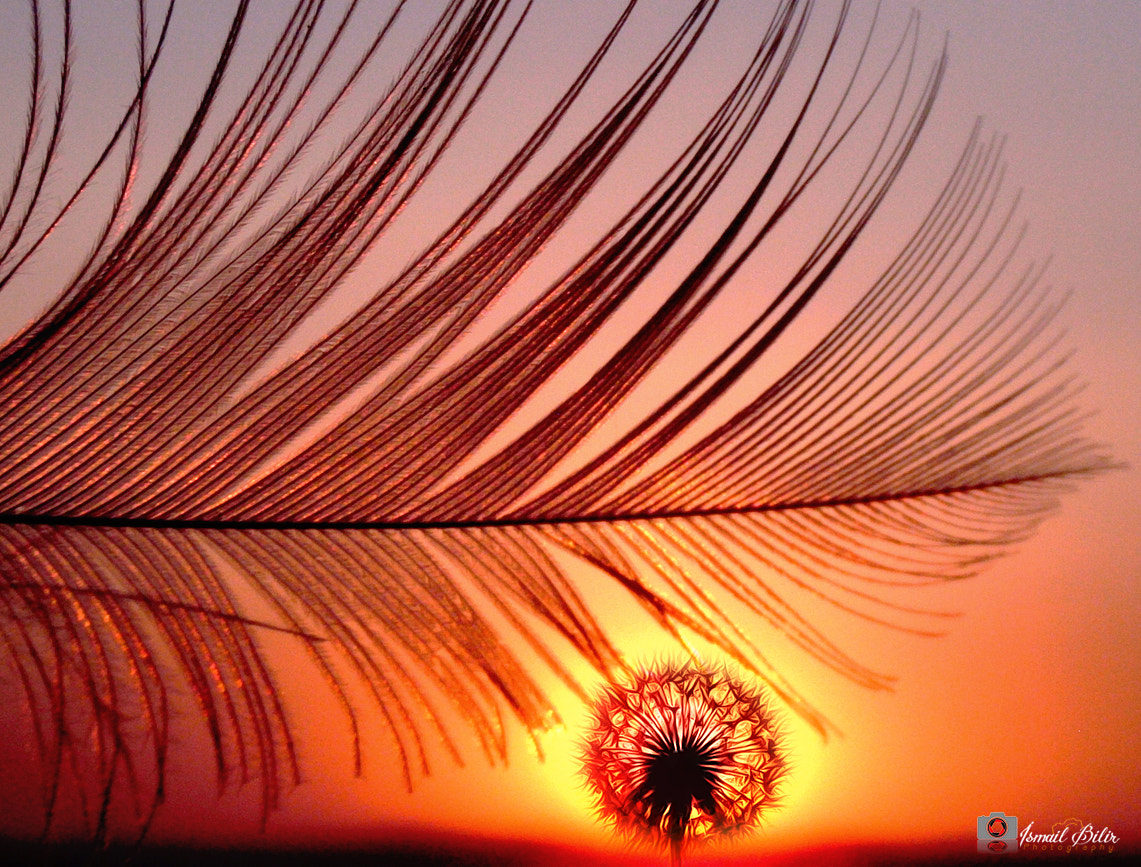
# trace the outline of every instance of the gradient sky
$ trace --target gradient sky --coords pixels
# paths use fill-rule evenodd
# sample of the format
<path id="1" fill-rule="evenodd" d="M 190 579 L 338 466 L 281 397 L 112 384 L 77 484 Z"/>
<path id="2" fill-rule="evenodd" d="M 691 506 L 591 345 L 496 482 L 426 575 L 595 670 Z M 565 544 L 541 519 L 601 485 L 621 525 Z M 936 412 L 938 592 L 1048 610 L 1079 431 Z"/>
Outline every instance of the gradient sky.
<path id="1" fill-rule="evenodd" d="M 1128 467 L 1079 483 L 1036 534 L 974 580 L 931 592 L 931 606 L 961 613 L 943 639 L 921 639 L 861 628 L 850 643 L 860 658 L 899 676 L 894 693 L 872 693 L 789 660 L 787 673 L 838 725 L 844 736 L 824 742 L 795 717 L 787 720 L 794 765 L 785 804 L 759 836 L 723 857 L 845 843 L 953 840 L 972 850 L 975 817 L 998 809 L 1040 827 L 1074 818 L 1112 829 L 1126 845 L 1141 846 L 1137 783 L 1141 776 L 1141 653 L 1137 580 L 1141 572 L 1141 354 L 1141 58 L 1141 5 L 1134 2 L 933 0 L 912 4 L 923 13 L 924 45 L 933 53 L 944 31 L 950 34 L 950 70 L 900 196 L 882 217 L 907 210 L 906 192 L 925 186 L 933 196 L 976 115 L 1006 135 L 1010 185 L 1023 188 L 1022 213 L 1030 221 L 1029 256 L 1051 256 L 1050 283 L 1073 292 L 1067 316 L 1076 369 L 1087 381 L 1088 431 Z M 215 803 L 210 782 L 197 779 L 192 733 L 173 770 L 170 804 L 153 831 L 155 840 L 220 838 L 226 841 L 377 841 L 441 829 L 600 848 L 610 845 L 577 781 L 574 751 L 584 707 L 567 689 L 550 683 L 566 725 L 538 740 L 547 760 L 541 763 L 524 733 L 514 730 L 509 768 L 486 768 L 473 749 L 467 769 L 440 766 L 411 796 L 401 792 L 377 738 L 362 779 L 354 779 L 340 722 L 317 713 L 300 722 L 308 778 L 260 834 L 250 793 L 232 792 Z M 618 4 L 595 2 L 539 9 L 522 63 L 507 70 L 509 88 L 521 94 L 498 124 L 527 109 L 583 45 L 568 32 L 590 8 L 607 22 Z M 637 658 L 669 647 L 598 583 L 593 590 L 624 651 Z M 702 63 L 749 41 L 752 3 L 727 3 Z M 883 7 L 889 25 L 902 21 L 910 5 L 890 0 Z M 637 67 L 633 44 L 614 67 Z M 292 683 L 294 698 L 306 695 L 305 683 Z M 652 21 L 638 31 L 652 45 Z M 575 670 L 590 684 L 593 672 L 581 665 Z M 696 99 L 705 89 L 687 79 Z"/>

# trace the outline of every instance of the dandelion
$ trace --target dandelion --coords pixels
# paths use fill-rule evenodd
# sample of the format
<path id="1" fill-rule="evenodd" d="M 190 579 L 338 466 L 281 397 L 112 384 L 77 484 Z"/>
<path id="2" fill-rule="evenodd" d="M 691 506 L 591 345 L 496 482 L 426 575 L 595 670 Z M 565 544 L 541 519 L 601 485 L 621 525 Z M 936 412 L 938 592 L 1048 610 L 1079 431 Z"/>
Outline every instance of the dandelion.
<path id="1" fill-rule="evenodd" d="M 687 664 L 665 664 L 641 671 L 628 683 L 612 683 L 602 691 L 595 703 L 583 755 L 583 772 L 596 797 L 600 816 L 628 838 L 670 848 L 673 864 L 680 864 L 683 844 L 755 828 L 763 813 L 778 802 L 778 788 L 788 769 L 775 716 L 764 694 L 721 669 L 700 668 Z"/>

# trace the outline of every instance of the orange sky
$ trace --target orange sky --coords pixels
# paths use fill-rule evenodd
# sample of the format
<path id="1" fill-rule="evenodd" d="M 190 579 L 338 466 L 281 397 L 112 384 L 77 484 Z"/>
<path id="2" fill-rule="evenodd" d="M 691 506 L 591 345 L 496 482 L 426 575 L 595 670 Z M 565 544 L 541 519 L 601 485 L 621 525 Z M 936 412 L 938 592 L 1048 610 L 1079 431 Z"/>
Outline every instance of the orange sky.
<path id="1" fill-rule="evenodd" d="M 1141 574 L 1141 374 L 1136 341 L 1141 329 L 1141 135 L 1141 62 L 1135 48 L 1141 33 L 1141 7 L 1127 0 L 1081 6 L 1066 2 L 920 2 L 929 49 L 945 29 L 951 31 L 951 65 L 938 108 L 904 182 L 936 190 L 976 112 L 1007 133 L 1012 183 L 1025 188 L 1023 212 L 1031 221 L 1030 249 L 1035 256 L 1053 253 L 1052 282 L 1074 292 L 1068 319 L 1076 367 L 1089 382 L 1084 405 L 1096 411 L 1088 430 L 1130 467 L 1080 483 L 1033 537 L 974 580 L 924 592 L 922 604 L 962 613 L 942 639 L 922 639 L 835 621 L 858 658 L 899 677 L 894 693 L 872 693 L 776 649 L 777 663 L 844 733 L 826 742 L 791 714 L 786 724 L 793 761 L 784 804 L 758 836 L 719 856 L 728 862 L 755 852 L 784 852 L 838 844 L 958 841 L 971 852 L 976 816 L 999 810 L 1040 827 L 1073 818 L 1112 828 L 1126 846 L 1141 846 L 1141 821 L 1137 813 L 1141 716 L 1137 577 Z M 433 774 L 410 796 L 399 789 L 380 729 L 371 732 L 364 778 L 353 780 L 343 721 L 334 710 L 296 714 L 307 776 L 261 834 L 249 792 L 231 792 L 215 803 L 211 784 L 199 771 L 201 733 L 188 726 L 179 737 L 187 748 L 175 752 L 168 806 L 152 831 L 155 842 L 201 840 L 241 843 L 377 842 L 450 831 L 602 849 L 615 845 L 592 817 L 573 757 L 585 708 L 571 692 L 550 678 L 548 685 L 566 725 L 538 739 L 547 760 L 539 762 L 523 732 L 512 728 L 510 766 L 489 769 L 469 744 L 469 767 L 453 769 L 441 755 Z M 584 569 L 588 597 L 604 599 L 602 618 L 632 660 L 668 651 L 668 643 Z M 748 3 L 729 3 L 713 40 L 729 39 L 749 22 Z M 293 680 L 286 697 L 304 703 L 317 687 Z M 8 761 L 0 783 L 18 786 L 18 766 Z M 595 677 L 587 665 L 574 669 L 589 687 Z M 905 15 L 903 3 L 887 2 L 887 15 Z M 557 12 L 547 11 L 553 27 L 566 26 Z M 291 657 L 283 653 L 277 665 L 293 671 Z"/>

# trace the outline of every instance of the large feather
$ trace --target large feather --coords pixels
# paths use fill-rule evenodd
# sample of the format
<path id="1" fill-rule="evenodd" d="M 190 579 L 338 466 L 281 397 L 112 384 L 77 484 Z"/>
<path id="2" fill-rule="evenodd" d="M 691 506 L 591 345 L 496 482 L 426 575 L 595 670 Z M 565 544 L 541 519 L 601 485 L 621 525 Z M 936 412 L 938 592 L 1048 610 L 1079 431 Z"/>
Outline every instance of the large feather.
<path id="1" fill-rule="evenodd" d="M 359 708 L 346 684 L 360 678 L 387 724 L 410 786 L 438 743 L 457 755 L 456 724 L 474 729 L 491 759 L 505 753 L 504 709 L 534 731 L 550 721 L 551 707 L 511 645 L 521 637 L 561 677 L 574 684 L 547 627 L 604 673 L 624 664 L 577 590 L 568 556 L 609 576 L 679 641 L 705 640 L 754 671 L 823 732 L 827 721 L 767 662 L 756 637 L 762 622 L 837 672 L 875 689 L 891 680 L 866 668 L 798 611 L 788 591 L 804 590 L 858 616 L 920 632 L 927 628 L 889 594 L 891 586 L 958 579 L 1035 526 L 1066 481 L 1106 465 L 1082 434 L 1054 320 L 1059 307 L 1036 266 L 1020 264 L 998 144 L 976 128 L 927 214 L 850 309 L 786 364 L 788 336 L 837 277 L 908 159 L 937 93 L 946 58 L 921 68 L 915 19 L 899 28 L 885 56 L 875 28 L 845 43 L 846 5 L 816 58 L 804 59 L 812 3 L 779 2 L 738 78 L 617 216 L 541 287 L 524 282 L 669 96 L 717 6 L 698 1 L 626 89 L 568 144 L 570 122 L 633 11 L 633 2 L 498 170 L 397 268 L 390 261 L 365 302 L 308 349 L 297 335 L 402 222 L 458 145 L 528 12 L 512 3 L 452 0 L 398 64 L 404 18 L 422 13 L 299 2 L 247 79 L 251 10 L 240 1 L 196 106 L 159 163 L 144 150 L 144 123 L 169 110 L 156 96 L 179 15 L 165 4 L 139 3 L 135 92 L 86 161 L 66 155 L 76 52 L 70 8 L 30 6 L 29 101 L 0 208 L 0 284 L 9 298 L 51 273 L 82 227 L 84 254 L 69 277 L 36 289 L 45 310 L 7 342 L 0 355 L 0 631 L 38 742 L 48 829 L 65 787 L 74 785 L 98 835 L 114 803 L 133 803 L 139 831 L 161 801 L 172 716 L 187 694 L 212 736 L 219 780 L 257 778 L 268 811 L 300 762 L 276 680 L 264 657 L 265 637 L 284 632 L 308 652 L 354 726 Z M 818 235 L 789 261 L 784 225 L 814 213 Z M 749 314 L 727 328 L 714 311 L 745 282 Z M 843 196 L 827 185 L 836 164 L 856 165 Z"/>

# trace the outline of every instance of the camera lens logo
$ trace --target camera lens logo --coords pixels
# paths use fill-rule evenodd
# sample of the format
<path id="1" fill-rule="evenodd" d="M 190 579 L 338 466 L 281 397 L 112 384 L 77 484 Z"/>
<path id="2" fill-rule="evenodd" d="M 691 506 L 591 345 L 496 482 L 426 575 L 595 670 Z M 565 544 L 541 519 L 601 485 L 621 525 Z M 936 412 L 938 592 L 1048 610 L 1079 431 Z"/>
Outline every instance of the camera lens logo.
<path id="1" fill-rule="evenodd" d="M 977 820 L 977 838 L 979 842 L 979 851 L 988 851 L 993 853 L 1004 852 L 1017 847 L 1017 818 L 1000 812 L 993 812 L 986 816 L 979 816 Z"/>

